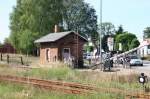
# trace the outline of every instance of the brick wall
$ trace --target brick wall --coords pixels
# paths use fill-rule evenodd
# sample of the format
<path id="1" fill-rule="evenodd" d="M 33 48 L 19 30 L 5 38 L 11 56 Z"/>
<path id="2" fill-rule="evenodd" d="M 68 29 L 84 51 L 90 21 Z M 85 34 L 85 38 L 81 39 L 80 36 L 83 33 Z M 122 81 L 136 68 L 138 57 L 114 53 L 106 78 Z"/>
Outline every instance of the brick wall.
<path id="1" fill-rule="evenodd" d="M 71 56 L 72 56 L 77 60 L 81 60 L 82 62 L 83 57 L 82 59 L 83 55 L 83 44 L 86 42 L 84 41 L 80 38 L 78 38 L 78 42 L 77 43 L 77 39 L 76 35 L 72 34 L 69 35 L 53 43 L 41 43 L 40 54 L 40 60 L 42 64 L 47 63 L 46 56 L 46 50 L 49 50 L 50 52 L 50 57 L 49 61 L 55 61 L 55 58 L 59 60 L 63 60 L 62 57 L 62 52 L 63 48 L 70 48 Z"/>

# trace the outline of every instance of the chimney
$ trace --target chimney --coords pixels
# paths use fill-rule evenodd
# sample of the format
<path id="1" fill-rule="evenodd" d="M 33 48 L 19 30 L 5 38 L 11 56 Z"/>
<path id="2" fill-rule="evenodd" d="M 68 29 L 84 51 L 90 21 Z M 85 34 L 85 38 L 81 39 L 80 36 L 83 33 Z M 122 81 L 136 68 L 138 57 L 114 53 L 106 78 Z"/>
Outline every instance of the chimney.
<path id="1" fill-rule="evenodd" d="M 54 31 L 55 33 L 59 32 L 59 28 L 58 25 L 55 25 Z"/>

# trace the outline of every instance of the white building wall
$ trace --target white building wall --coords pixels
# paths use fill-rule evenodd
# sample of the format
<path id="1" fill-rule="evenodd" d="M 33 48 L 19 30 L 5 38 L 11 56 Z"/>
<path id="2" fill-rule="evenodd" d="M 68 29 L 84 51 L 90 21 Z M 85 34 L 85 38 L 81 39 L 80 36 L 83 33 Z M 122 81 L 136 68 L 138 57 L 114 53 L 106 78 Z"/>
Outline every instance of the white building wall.
<path id="1" fill-rule="evenodd" d="M 142 57 L 146 57 L 150 55 L 150 49 L 148 49 L 148 46 L 145 46 L 143 47 L 138 50 L 138 54 Z"/>
<path id="2" fill-rule="evenodd" d="M 144 57 L 145 57 L 149 54 L 147 53 L 148 47 L 147 46 L 144 46 Z"/>
<path id="3" fill-rule="evenodd" d="M 138 54 L 142 57 L 145 57 L 150 56 L 150 38 L 143 40 L 140 44 L 140 46 L 144 46 L 142 47 L 138 50 Z"/>

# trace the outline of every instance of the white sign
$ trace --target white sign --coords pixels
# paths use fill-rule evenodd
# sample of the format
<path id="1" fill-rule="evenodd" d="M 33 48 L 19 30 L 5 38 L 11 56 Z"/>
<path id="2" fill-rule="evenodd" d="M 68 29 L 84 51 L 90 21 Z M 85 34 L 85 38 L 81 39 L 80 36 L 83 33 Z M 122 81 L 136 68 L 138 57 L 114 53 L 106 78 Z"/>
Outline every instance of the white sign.
<path id="1" fill-rule="evenodd" d="M 122 45 L 123 44 L 119 43 L 119 51 L 122 51 Z"/>
<path id="2" fill-rule="evenodd" d="M 109 51 L 113 51 L 114 43 L 114 38 L 110 37 L 108 37 L 107 41 L 107 45 L 109 49 Z"/>

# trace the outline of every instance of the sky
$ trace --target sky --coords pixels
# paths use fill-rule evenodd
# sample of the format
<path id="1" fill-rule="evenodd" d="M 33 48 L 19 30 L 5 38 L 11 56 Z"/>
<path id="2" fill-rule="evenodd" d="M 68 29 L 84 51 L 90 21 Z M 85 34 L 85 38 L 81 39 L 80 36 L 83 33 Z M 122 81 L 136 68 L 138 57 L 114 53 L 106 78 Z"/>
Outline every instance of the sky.
<path id="1" fill-rule="evenodd" d="M 4 39 L 9 36 L 10 32 L 9 25 L 10 21 L 9 20 L 9 16 L 12 11 L 14 5 L 15 7 L 16 3 L 16 0 L 2 0 L 0 4 L 0 42 L 3 42 Z"/>
<path id="2" fill-rule="evenodd" d="M 150 16 L 149 10 L 150 8 L 150 0 L 103 0 L 103 10 L 102 21 L 105 22 L 110 22 L 114 24 L 117 29 L 119 25 L 122 25 L 125 31 L 127 31 L 136 34 L 136 35 L 140 41 L 142 40 L 143 36 L 143 31 L 146 27 L 150 26 L 150 20 L 149 22 Z M 9 25 L 10 21 L 9 20 L 9 16 L 12 11 L 14 5 L 15 7 L 16 3 L 16 0 L 2 0 L 0 4 L 0 42 L 3 42 L 4 39 L 9 36 L 10 32 Z M 90 6 L 94 7 L 98 16 L 98 20 L 100 20 L 99 16 L 100 14 L 100 0 L 85 0 L 86 3 L 87 1 L 90 5 Z"/>
<path id="3" fill-rule="evenodd" d="M 150 8 L 150 0 L 103 0 L 102 2 L 103 7 L 101 8 L 103 9 L 102 13 L 102 21 L 105 22 L 110 22 L 114 24 L 117 29 L 119 25 L 122 25 L 125 31 L 127 31 L 136 34 L 136 35 L 141 42 L 143 39 L 143 31 L 146 27 L 150 26 L 150 20 L 149 22 L 150 16 L 149 10 Z M 100 0 L 84 0 L 87 2 L 96 9 L 97 15 L 99 16 L 100 14 Z M 98 16 L 98 20 L 100 20 L 100 19 Z"/>

